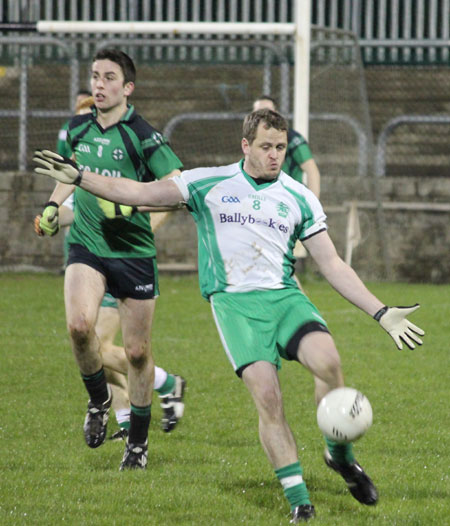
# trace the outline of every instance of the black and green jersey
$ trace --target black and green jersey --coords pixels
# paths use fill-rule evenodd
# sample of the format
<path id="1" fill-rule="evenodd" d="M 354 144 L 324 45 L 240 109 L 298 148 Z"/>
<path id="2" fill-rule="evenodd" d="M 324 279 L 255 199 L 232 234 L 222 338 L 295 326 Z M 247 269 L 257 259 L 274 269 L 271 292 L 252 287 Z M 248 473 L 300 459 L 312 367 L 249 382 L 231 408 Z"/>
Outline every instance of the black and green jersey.
<path id="1" fill-rule="evenodd" d="M 182 168 L 182 164 L 163 136 L 136 113 L 133 106 L 129 106 L 128 110 L 121 120 L 113 126 L 103 129 L 96 119 L 96 110 L 94 106 L 92 113 L 76 116 L 70 121 L 67 140 L 81 170 L 86 170 L 110 177 L 123 177 L 146 182 L 161 178 L 176 169 Z M 80 244 L 99 257 L 131 258 L 136 257 L 153 257 L 156 253 L 148 213 L 135 213 L 129 218 L 107 219 L 100 207 L 95 196 L 80 188 L 76 188 L 75 193 L 76 203 L 75 214 L 68 240 L 70 244 Z"/>
<path id="2" fill-rule="evenodd" d="M 302 164 L 313 157 L 307 142 L 305 138 L 299 133 L 292 129 L 288 129 L 288 144 L 286 154 L 285 161 L 282 167 L 283 171 L 299 182 L 303 182 L 303 172 L 300 166 Z"/>

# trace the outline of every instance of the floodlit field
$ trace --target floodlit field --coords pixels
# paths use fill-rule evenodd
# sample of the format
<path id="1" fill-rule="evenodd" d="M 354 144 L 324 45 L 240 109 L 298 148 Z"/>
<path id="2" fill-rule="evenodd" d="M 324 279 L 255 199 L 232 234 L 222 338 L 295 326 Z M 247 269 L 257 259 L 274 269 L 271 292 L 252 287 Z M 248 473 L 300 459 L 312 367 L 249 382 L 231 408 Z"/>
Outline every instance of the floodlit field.
<path id="1" fill-rule="evenodd" d="M 289 506 L 258 441 L 256 412 L 243 385 L 235 376 L 222 349 L 207 302 L 200 297 L 196 277 L 162 277 L 153 333 L 154 351 L 158 365 L 183 376 L 188 380 L 185 416 L 172 434 L 164 434 L 159 427 L 161 410 L 155 397 L 149 443 L 149 464 L 146 472 L 118 472 L 124 444 L 107 442 L 100 448 L 92 451 L 85 445 L 81 430 L 88 398 L 71 354 L 64 319 L 62 276 L 1 274 L 0 279 L 0 408 L 0 525 L 32 525 L 117 526 L 154 525 L 288 525 Z M 381 500 L 374 509 L 362 506 L 351 497 L 339 476 L 327 469 L 322 460 L 323 441 L 316 426 L 311 377 L 295 363 L 284 364 L 281 374 L 286 413 L 297 440 L 306 479 L 317 514 L 314 525 L 441 526 L 449 523 L 449 474 L 450 458 L 449 393 L 450 286 L 373 284 L 368 287 L 389 305 L 409 305 L 419 301 L 423 307 L 410 319 L 426 331 L 425 344 L 420 350 L 398 352 L 392 340 L 375 322 L 339 297 L 326 283 L 310 279 L 304 283 L 306 291 L 323 313 L 340 349 L 347 384 L 363 391 L 370 399 L 374 412 L 374 426 L 356 446 L 357 458 L 376 482 Z M 114 416 L 110 417 L 109 434 L 117 428 Z"/>

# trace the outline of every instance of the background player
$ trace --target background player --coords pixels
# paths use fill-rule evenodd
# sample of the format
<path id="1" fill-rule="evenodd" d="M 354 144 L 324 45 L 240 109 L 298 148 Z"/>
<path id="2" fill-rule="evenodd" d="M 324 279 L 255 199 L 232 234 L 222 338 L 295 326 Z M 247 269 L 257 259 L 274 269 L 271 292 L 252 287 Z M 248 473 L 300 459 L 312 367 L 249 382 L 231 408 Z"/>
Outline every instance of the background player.
<path id="1" fill-rule="evenodd" d="M 294 238 L 301 239 L 326 279 L 342 296 L 375 319 L 393 338 L 399 349 L 405 344 L 412 349 L 421 342 L 423 331 L 405 318 L 419 307 L 387 307 L 366 288 L 357 275 L 338 255 L 327 231 L 326 218 L 320 203 L 311 191 L 281 171 L 287 145 L 287 123 L 281 115 L 267 109 L 249 114 L 244 121 L 242 145 L 244 159 L 232 165 L 186 171 L 170 180 L 143 184 L 135 181 L 107 178 L 89 171 L 81 172 L 76 165 L 50 151 L 37 151 L 34 160 L 38 166 L 35 171 L 69 184 L 74 183 L 102 198 L 131 205 L 160 206 L 186 202 L 197 224 L 199 239 L 199 277 L 202 294 L 210 301 L 215 321 L 228 357 L 237 375 L 243 380 L 251 395 L 258 411 L 260 440 L 290 503 L 293 523 L 312 518 L 315 512 L 309 497 L 299 460 L 295 440 L 284 415 L 282 395 L 277 371 L 281 366 L 281 358 L 298 361 L 314 376 L 316 404 L 329 391 L 344 384 L 339 355 L 326 323 L 316 308 L 298 288 L 294 278 L 292 247 Z M 362 504 L 374 505 L 379 497 L 373 483 L 355 459 L 351 444 L 340 444 L 326 439 L 325 463 L 344 478 L 352 495 Z M 232 202 L 223 199 L 224 195 L 236 197 Z"/>
<path id="2" fill-rule="evenodd" d="M 154 364 L 150 346 L 150 334 L 156 298 L 159 294 L 154 242 L 148 219 L 145 214 L 124 213 L 120 207 L 112 207 L 113 214 L 106 214 L 99 200 L 77 188 L 75 217 L 69 236 L 70 251 L 65 277 L 65 298 L 67 323 L 73 351 L 90 398 L 84 426 L 85 440 L 89 447 L 98 447 L 104 442 L 111 398 L 95 332 L 95 324 L 102 299 L 107 288 L 118 300 L 124 346 L 128 361 L 128 384 L 131 407 L 130 431 L 120 469 L 146 467 L 148 426 L 151 418 L 151 398 L 154 379 Z M 91 88 L 95 103 L 92 113 L 77 116 L 69 123 L 68 142 L 79 166 L 83 168 L 88 167 L 113 177 L 152 180 L 179 173 L 181 163 L 162 136 L 139 116 L 127 102 L 134 89 L 136 72 L 132 60 L 123 52 L 112 49 L 103 49 L 94 56 L 91 72 Z M 72 189 L 57 184 L 48 204 L 56 208 L 68 197 Z"/>
<path id="3" fill-rule="evenodd" d="M 115 345 L 115 340 L 120 328 L 120 319 L 117 301 L 107 292 L 102 301 L 95 327 L 95 331 L 100 343 L 100 349 L 107 379 L 113 393 L 112 406 L 120 429 L 109 438 L 114 439 L 127 439 L 130 423 L 130 409 L 127 380 L 127 358 L 123 347 Z M 185 379 L 180 376 L 171 374 L 155 365 L 154 390 L 158 392 L 163 413 L 161 424 L 162 429 L 166 432 L 172 431 L 184 413 L 184 394 L 186 383 Z M 39 236 L 53 235 L 59 226 L 69 228 L 73 221 L 73 194 L 59 207 L 57 216 L 58 224 L 53 224 L 53 229 L 49 230 L 49 224 L 43 223 L 41 227 L 42 215 L 37 215 L 34 221 L 35 231 Z M 149 210 L 141 207 L 142 211 Z M 89 103 L 89 98 L 85 101 Z"/>
<path id="4" fill-rule="evenodd" d="M 84 114 L 90 112 L 90 107 L 95 103 L 90 91 L 86 90 L 80 90 L 76 98 L 75 109 L 75 115 Z M 70 119 L 68 119 L 59 130 L 56 150 L 59 154 L 70 158 L 73 154 L 67 141 L 67 131 L 70 123 Z M 69 227 L 65 227 L 64 244 L 64 264 L 63 271 L 67 261 L 69 249 L 68 238 Z"/>
<path id="5" fill-rule="evenodd" d="M 112 406 L 120 429 L 109 437 L 114 440 L 127 438 L 130 424 L 130 408 L 126 375 L 127 371 L 127 359 L 123 347 L 115 346 L 115 339 L 120 327 L 117 301 L 107 292 L 102 301 L 95 328 L 98 337 L 107 379 L 113 393 Z M 177 375 L 169 374 L 163 369 L 155 365 L 155 373 L 154 388 L 159 394 L 163 415 L 161 423 L 162 429 L 166 432 L 170 432 L 176 425 L 184 413 L 184 404 L 183 400 L 186 383 L 185 379 Z M 52 211 L 51 216 L 52 220 L 49 224 L 48 217 L 44 218 L 39 214 L 34 219 L 35 231 L 39 236 L 53 236 L 58 232 L 60 227 L 65 227 L 64 250 L 64 268 L 67 261 L 68 251 L 67 235 L 74 218 L 74 199 L 72 193 L 57 210 L 57 214 Z M 77 98 L 76 107 L 76 115 L 82 115 L 91 112 L 91 108 L 94 104 L 94 100 L 88 91 L 80 91 Z M 59 154 L 71 157 L 72 153 L 67 142 L 67 130 L 70 119 L 60 131 L 57 149 Z M 162 225 L 168 212 L 160 212 L 151 216 L 151 224 L 153 233 Z M 111 211 L 116 209 L 111 204 L 103 200 L 99 203 L 103 208 L 105 214 L 111 215 Z M 152 212 L 150 207 L 140 207 L 140 212 Z M 130 207 L 122 207 L 122 211 L 127 210 L 132 211 Z"/>

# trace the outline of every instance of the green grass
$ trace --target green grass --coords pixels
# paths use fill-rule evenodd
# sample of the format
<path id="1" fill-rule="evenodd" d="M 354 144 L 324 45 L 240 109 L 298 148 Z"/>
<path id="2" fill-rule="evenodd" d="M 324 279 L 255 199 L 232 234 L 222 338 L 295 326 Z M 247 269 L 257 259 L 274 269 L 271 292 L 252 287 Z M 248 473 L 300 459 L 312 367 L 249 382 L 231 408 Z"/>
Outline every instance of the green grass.
<path id="1" fill-rule="evenodd" d="M 174 433 L 165 434 L 159 429 L 160 407 L 155 399 L 150 436 L 149 465 L 146 472 L 118 472 L 124 444 L 107 443 L 95 451 L 85 447 L 82 430 L 87 397 L 69 348 L 63 312 L 63 278 L 54 276 L 4 274 L 0 276 L 0 391 L 1 397 L 0 436 L 0 522 L 1 526 L 32 525 L 202 525 L 288 525 L 288 504 L 258 441 L 256 413 L 247 391 L 233 373 L 223 351 L 207 303 L 199 295 L 196 277 L 162 277 L 153 333 L 154 351 L 158 365 L 188 378 L 185 416 Z M 326 283 L 310 279 L 304 284 L 307 292 L 326 317 L 341 354 L 347 384 L 359 388 L 370 398 L 374 412 L 374 426 L 355 447 L 358 458 L 377 484 L 381 500 L 375 508 L 364 507 L 350 497 L 341 479 L 326 468 L 322 460 L 323 443 L 315 423 L 312 378 L 295 363 L 285 364 L 280 374 L 287 416 L 296 437 L 310 493 L 317 512 L 314 525 L 409 526 L 449 524 L 449 348 L 450 286 L 387 284 L 370 284 L 370 288 L 386 303 L 407 305 L 419 301 L 422 307 L 411 319 L 426 330 L 425 345 L 417 351 L 397 351 L 391 339 L 368 317 L 339 297 Z M 112 416 L 110 429 L 117 425 Z"/>

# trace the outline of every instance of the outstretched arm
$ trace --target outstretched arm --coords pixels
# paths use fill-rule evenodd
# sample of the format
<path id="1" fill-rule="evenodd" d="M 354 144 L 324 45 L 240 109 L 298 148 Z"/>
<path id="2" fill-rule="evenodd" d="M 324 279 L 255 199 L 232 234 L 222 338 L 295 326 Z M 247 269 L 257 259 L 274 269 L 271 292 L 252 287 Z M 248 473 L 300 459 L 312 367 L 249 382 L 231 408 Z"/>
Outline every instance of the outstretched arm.
<path id="1" fill-rule="evenodd" d="M 322 232 L 305 241 L 304 244 L 318 265 L 321 272 L 327 280 L 342 296 L 378 321 L 382 327 L 394 340 L 399 350 L 403 348 L 403 342 L 411 349 L 415 349 L 415 344 L 421 345 L 422 341 L 418 336 L 424 335 L 424 331 L 410 322 L 406 317 L 420 307 L 417 304 L 411 307 L 387 307 L 367 289 L 354 270 L 340 258 L 327 232 Z"/>
<path id="2" fill-rule="evenodd" d="M 34 171 L 39 174 L 45 175 L 65 184 L 75 184 L 97 196 L 110 201 L 124 205 L 160 207 L 177 205 L 183 201 L 183 196 L 174 182 L 170 180 L 163 180 L 147 183 L 143 183 L 124 178 L 112 178 L 86 171 L 80 172 L 76 164 L 72 161 L 48 150 L 36 151 L 33 160 L 37 166 Z"/>
<path id="3" fill-rule="evenodd" d="M 324 231 L 310 238 L 303 243 L 319 267 L 319 270 L 336 291 L 349 301 L 368 314 L 372 316 L 385 305 L 373 295 L 366 287 L 353 269 L 342 260 L 337 253 L 334 245 L 327 232 Z"/>
<path id="4" fill-rule="evenodd" d="M 178 188 L 171 180 L 164 180 L 147 183 L 142 183 L 125 178 L 116 178 L 108 177 L 84 171 L 79 186 L 99 197 L 121 204 L 135 206 L 144 206 L 157 207 L 177 205 L 184 200 Z"/>
<path id="5" fill-rule="evenodd" d="M 169 217 L 171 212 L 178 210 L 185 207 L 185 203 L 178 203 L 177 205 L 170 207 L 138 207 L 138 212 L 151 212 L 150 219 L 152 231 L 155 232 L 159 228 L 167 221 Z M 177 176 L 181 174 L 180 170 L 176 169 L 171 172 L 163 177 L 162 180 L 166 180 L 172 177 Z"/>

